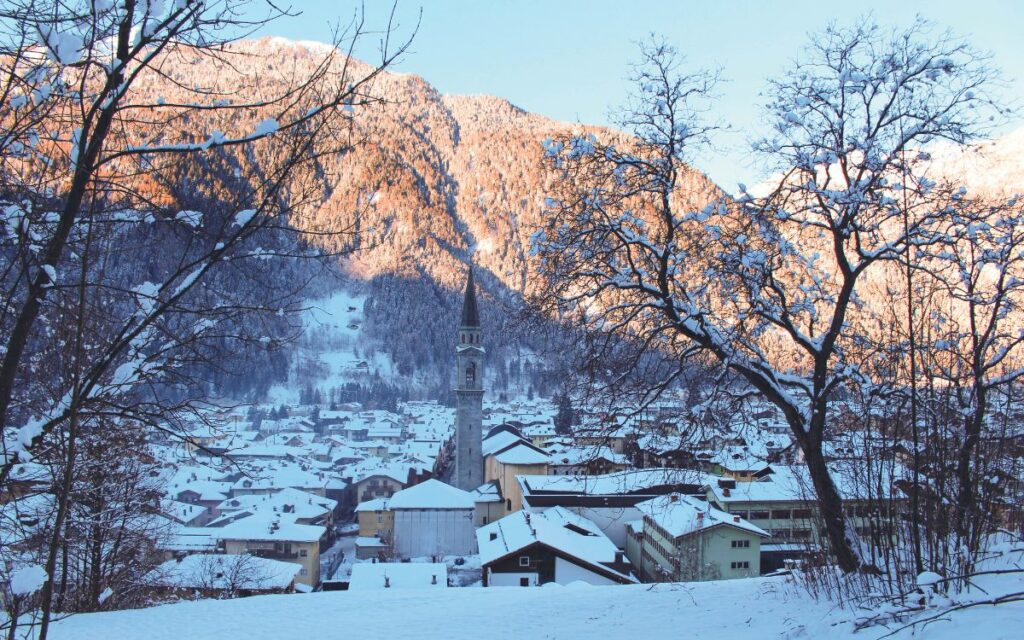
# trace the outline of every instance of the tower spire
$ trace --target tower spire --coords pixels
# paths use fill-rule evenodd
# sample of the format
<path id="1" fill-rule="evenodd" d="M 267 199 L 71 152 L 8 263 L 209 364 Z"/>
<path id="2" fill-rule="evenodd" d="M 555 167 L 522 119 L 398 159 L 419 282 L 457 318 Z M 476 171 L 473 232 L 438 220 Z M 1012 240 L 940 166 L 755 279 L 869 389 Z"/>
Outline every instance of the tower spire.
<path id="1" fill-rule="evenodd" d="M 480 327 L 479 315 L 476 297 L 473 270 L 473 266 L 469 267 L 463 305 L 461 327 Z"/>
<path id="2" fill-rule="evenodd" d="M 456 348 L 456 374 L 454 391 L 456 398 L 455 433 L 455 454 L 454 485 L 467 491 L 471 491 L 483 484 L 483 461 L 481 449 L 482 435 L 482 409 L 485 350 L 482 345 L 482 330 L 476 296 L 473 269 L 471 265 L 468 273 Z"/>

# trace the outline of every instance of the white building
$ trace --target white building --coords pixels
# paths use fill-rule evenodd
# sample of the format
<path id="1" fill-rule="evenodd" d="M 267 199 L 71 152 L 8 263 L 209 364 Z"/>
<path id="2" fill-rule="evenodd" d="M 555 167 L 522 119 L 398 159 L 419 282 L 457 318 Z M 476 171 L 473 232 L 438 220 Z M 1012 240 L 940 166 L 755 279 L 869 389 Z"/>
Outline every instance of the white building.
<path id="1" fill-rule="evenodd" d="M 468 492 L 433 479 L 422 483 L 395 493 L 390 500 L 389 507 L 394 516 L 393 549 L 395 556 L 402 558 L 433 557 L 476 554 L 476 541 L 473 520 L 475 506 L 473 496 Z"/>

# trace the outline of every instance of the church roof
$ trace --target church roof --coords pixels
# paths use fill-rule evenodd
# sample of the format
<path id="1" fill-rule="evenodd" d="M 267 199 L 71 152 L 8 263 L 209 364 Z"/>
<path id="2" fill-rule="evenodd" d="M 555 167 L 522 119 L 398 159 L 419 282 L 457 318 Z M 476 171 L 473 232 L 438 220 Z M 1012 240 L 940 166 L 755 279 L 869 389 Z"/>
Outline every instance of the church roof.
<path id="1" fill-rule="evenodd" d="M 469 270 L 465 292 L 462 314 L 461 326 L 466 327 L 480 327 L 479 313 L 477 305 L 472 266 Z"/>

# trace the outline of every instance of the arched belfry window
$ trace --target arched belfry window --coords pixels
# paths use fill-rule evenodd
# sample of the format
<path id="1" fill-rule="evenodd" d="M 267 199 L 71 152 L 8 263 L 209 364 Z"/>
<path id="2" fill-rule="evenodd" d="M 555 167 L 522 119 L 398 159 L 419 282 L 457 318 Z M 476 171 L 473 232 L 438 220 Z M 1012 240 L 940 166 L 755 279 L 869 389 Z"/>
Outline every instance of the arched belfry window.
<path id="1" fill-rule="evenodd" d="M 467 366 L 465 376 L 465 380 L 467 385 L 473 385 L 475 382 L 475 363 L 470 362 Z"/>

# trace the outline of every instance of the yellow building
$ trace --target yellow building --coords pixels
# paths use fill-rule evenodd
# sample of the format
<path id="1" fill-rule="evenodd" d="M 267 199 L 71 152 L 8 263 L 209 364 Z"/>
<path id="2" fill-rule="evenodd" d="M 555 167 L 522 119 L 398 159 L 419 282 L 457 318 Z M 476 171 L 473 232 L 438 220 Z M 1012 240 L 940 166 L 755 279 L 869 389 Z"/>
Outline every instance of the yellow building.
<path id="1" fill-rule="evenodd" d="M 303 585 L 310 589 L 317 587 L 320 581 L 320 541 L 327 531 L 321 526 L 299 524 L 285 517 L 288 514 L 256 514 L 228 524 L 215 533 L 220 542 L 220 550 L 229 554 L 249 553 L 260 557 L 298 564 L 301 568 L 295 579 L 296 585 Z"/>
<path id="2" fill-rule="evenodd" d="M 549 456 L 530 445 L 523 443 L 519 443 L 497 453 L 486 455 L 484 463 L 484 471 L 485 481 L 498 481 L 504 503 L 505 515 L 522 509 L 522 494 L 516 478 L 517 475 L 547 475 L 548 471 Z"/>
<path id="3" fill-rule="evenodd" d="M 355 509 L 358 520 L 360 537 L 376 537 L 383 541 L 389 540 L 392 534 L 394 526 L 394 513 L 388 508 L 389 500 L 385 498 L 380 498 L 362 502 Z"/>

